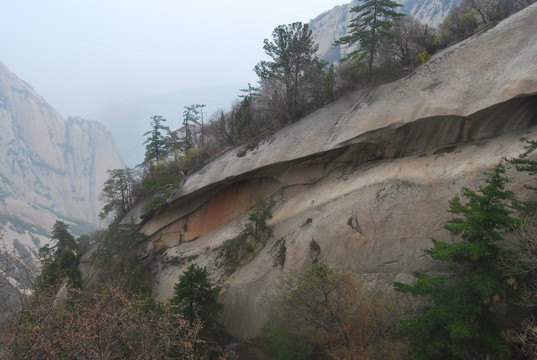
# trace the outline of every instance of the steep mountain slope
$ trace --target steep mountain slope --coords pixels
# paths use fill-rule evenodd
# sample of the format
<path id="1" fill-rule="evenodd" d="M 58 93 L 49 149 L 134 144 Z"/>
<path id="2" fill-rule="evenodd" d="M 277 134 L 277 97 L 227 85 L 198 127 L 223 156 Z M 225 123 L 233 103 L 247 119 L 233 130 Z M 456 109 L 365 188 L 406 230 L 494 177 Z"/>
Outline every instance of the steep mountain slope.
<path id="1" fill-rule="evenodd" d="M 348 26 L 354 15 L 350 11 L 357 1 L 334 7 L 334 8 L 322 14 L 310 21 L 309 25 L 312 30 L 314 41 L 319 44 L 318 56 L 322 59 L 331 62 L 337 62 L 346 54 L 347 54 L 355 48 L 353 47 L 332 46 L 335 41 L 347 34 Z M 459 4 L 460 0 L 397 0 L 403 6 L 397 10 L 411 16 L 423 23 L 435 27 L 447 16 L 450 10 Z"/>
<path id="2" fill-rule="evenodd" d="M 78 118 L 70 118 L 64 121 L 56 111 L 26 83 L 21 80 L 0 62 L 0 155 L 0 217 L 4 232 L 4 240 L 9 243 L 16 239 L 20 250 L 27 246 L 41 245 L 48 237 L 49 230 L 57 218 L 72 224 L 72 230 L 78 233 L 97 225 L 100 206 L 98 199 L 103 184 L 107 176 L 106 169 L 122 167 L 122 162 L 116 150 L 110 133 L 100 124 Z"/>
<path id="3" fill-rule="evenodd" d="M 337 269 L 348 269 L 372 284 L 380 285 L 410 279 L 412 270 L 431 269 L 434 265 L 422 250 L 432 245 L 430 237 L 450 240 L 442 225 L 448 218 L 448 201 L 461 191 L 462 186 L 476 188 L 483 178 L 483 172 L 505 157 L 514 157 L 523 151 L 524 139 L 537 139 L 537 22 L 537 3 L 484 32 L 439 53 L 406 78 L 379 87 L 358 91 L 327 106 L 257 143 L 230 150 L 188 179 L 174 197 L 157 213 L 145 217 L 142 228 L 159 254 L 152 268 L 155 292 L 162 298 L 170 297 L 178 277 L 191 262 L 207 267 L 216 281 L 224 287 L 220 295 L 224 306 L 223 323 L 232 334 L 245 338 L 258 336 L 282 273 L 307 268 L 313 261 L 322 260 Z M 222 246 L 225 240 L 235 237 L 247 221 L 248 208 L 259 193 L 264 193 L 275 201 L 270 222 L 273 235 L 258 255 L 249 263 L 236 269 L 231 268 Z M 523 191 L 523 180 L 517 177 L 512 186 L 518 193 Z M 142 212 L 136 208 L 129 216 L 137 218 Z"/>

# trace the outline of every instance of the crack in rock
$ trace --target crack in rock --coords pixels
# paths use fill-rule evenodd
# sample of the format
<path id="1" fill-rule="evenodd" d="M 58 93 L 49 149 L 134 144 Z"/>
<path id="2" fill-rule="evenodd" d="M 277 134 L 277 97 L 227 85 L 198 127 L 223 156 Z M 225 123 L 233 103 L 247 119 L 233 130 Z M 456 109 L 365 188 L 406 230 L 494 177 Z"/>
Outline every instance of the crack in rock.
<path id="1" fill-rule="evenodd" d="M 355 215 L 353 216 L 352 216 L 348 219 L 347 224 L 354 230 L 364 236 L 363 231 L 359 225 L 357 220 L 357 216 Z"/>

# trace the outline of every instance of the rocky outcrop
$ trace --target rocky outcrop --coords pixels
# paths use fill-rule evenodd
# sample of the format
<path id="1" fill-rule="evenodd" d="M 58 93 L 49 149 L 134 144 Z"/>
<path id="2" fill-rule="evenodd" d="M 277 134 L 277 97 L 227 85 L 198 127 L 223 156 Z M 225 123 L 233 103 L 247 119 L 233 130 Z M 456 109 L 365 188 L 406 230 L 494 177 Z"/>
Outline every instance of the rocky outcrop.
<path id="1" fill-rule="evenodd" d="M 189 177 L 173 199 L 143 223 L 142 228 L 162 254 L 153 266 L 154 290 L 161 298 L 172 296 L 173 285 L 191 261 L 208 267 L 214 279 L 223 286 L 221 297 L 225 310 L 222 321 L 233 334 L 246 338 L 258 336 L 282 273 L 301 269 L 320 259 L 336 269 L 348 269 L 374 284 L 388 284 L 395 280 L 407 280 L 414 269 L 431 269 L 434 265 L 422 250 L 432 245 L 430 237 L 450 240 L 442 225 L 448 218 L 448 201 L 465 186 L 476 188 L 483 178 L 483 172 L 505 157 L 514 157 L 523 151 L 526 139 L 537 139 L 537 22 L 537 5 L 533 5 L 482 33 L 437 54 L 408 77 L 380 87 L 358 91 L 327 106 L 257 143 L 228 151 L 203 169 Z M 258 193 L 265 193 L 274 200 L 273 217 L 269 223 L 274 233 L 264 248 L 251 262 L 230 273 L 221 247 L 224 241 L 237 235 L 246 221 L 248 209 Z M 516 177 L 512 185 L 516 191 L 522 192 L 525 179 Z M 283 244 L 285 248 L 283 267 L 281 259 Z"/>
<path id="2" fill-rule="evenodd" d="M 106 170 L 122 167 L 122 162 L 115 148 L 113 139 L 108 131 L 98 123 L 77 118 L 64 119 L 27 84 L 12 73 L 0 62 L 0 155 L 0 217 L 4 233 L 4 238 L 8 243 L 14 240 L 19 250 L 42 245 L 48 238 L 48 233 L 57 218 L 71 224 L 71 230 L 79 234 L 96 226 L 98 221 L 99 197 L 103 184 L 107 177 Z"/>
<path id="3" fill-rule="evenodd" d="M 321 14 L 309 22 L 309 25 L 312 30 L 314 41 L 319 44 L 318 55 L 321 59 L 330 62 L 336 62 L 355 49 L 355 46 L 348 47 L 334 46 L 334 42 L 347 34 L 350 21 L 354 18 L 355 14 L 349 11 L 359 2 L 354 1 L 341 5 L 337 6 Z M 437 27 L 453 8 L 459 4 L 460 0 L 402 0 L 398 1 L 402 6 L 397 10 L 414 18 L 419 21 L 432 27 Z"/>

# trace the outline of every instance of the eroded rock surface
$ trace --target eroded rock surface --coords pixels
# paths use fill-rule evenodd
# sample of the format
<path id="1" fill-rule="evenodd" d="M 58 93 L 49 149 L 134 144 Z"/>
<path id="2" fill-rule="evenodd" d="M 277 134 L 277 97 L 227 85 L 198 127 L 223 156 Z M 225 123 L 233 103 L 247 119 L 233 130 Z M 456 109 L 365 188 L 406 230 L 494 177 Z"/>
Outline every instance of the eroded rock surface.
<path id="1" fill-rule="evenodd" d="M 233 334 L 245 338 L 258 336 L 282 272 L 303 269 L 314 261 L 323 260 L 336 269 L 349 269 L 373 284 L 388 284 L 395 280 L 407 280 L 414 269 L 431 269 L 434 265 L 422 250 L 432 245 L 430 237 L 449 240 L 449 235 L 441 226 L 448 218 L 448 201 L 461 191 L 462 186 L 476 188 L 483 178 L 483 172 L 505 158 L 515 157 L 522 152 L 526 139 L 537 139 L 537 21 L 537 3 L 493 27 L 438 54 L 411 75 L 399 81 L 376 88 L 359 91 L 335 102 L 260 142 L 243 156 L 246 147 L 231 150 L 189 178 L 177 194 L 160 212 L 146 221 L 142 228 L 163 252 L 153 269 L 155 292 L 164 299 L 172 295 L 173 285 L 191 261 L 207 267 L 223 287 L 221 298 L 225 308 L 223 323 Z M 274 199 L 273 216 L 269 223 L 274 233 L 264 248 L 252 261 L 229 274 L 221 247 L 223 242 L 239 234 L 247 219 L 248 208 L 261 191 Z M 524 180 L 518 175 L 511 186 L 522 194 Z M 285 243 L 285 260 L 282 266 L 277 260 L 280 245 Z"/>

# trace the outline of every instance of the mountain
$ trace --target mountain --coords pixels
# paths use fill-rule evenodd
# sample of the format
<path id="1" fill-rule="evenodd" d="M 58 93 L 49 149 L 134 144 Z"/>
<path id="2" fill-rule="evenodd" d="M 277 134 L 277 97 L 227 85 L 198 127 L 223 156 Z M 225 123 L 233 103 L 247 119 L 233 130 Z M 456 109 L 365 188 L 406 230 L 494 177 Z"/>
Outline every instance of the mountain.
<path id="1" fill-rule="evenodd" d="M 411 281 L 413 270 L 432 271 L 437 265 L 423 250 L 432 246 L 431 237 L 450 242 L 451 236 L 442 227 L 449 218 L 449 201 L 465 187 L 477 189 L 484 178 L 484 173 L 504 158 L 515 157 L 524 151 L 525 139 L 537 140 L 537 3 L 474 36 L 437 53 L 407 77 L 378 87 L 363 89 L 345 96 L 271 135 L 261 140 L 229 150 L 187 179 L 168 202 L 156 212 L 143 214 L 143 205 L 135 209 L 127 216 L 140 222 L 141 229 L 149 238 L 153 253 L 143 255 L 151 261 L 146 272 L 152 276 L 153 291 L 159 298 L 170 298 L 180 275 L 193 263 L 206 268 L 221 288 L 220 299 L 224 306 L 221 322 L 234 335 L 245 339 L 259 337 L 283 275 L 307 269 L 313 262 L 324 261 L 334 270 L 346 269 L 370 286 L 390 286 L 395 281 Z M 252 259 L 239 264 L 230 262 L 225 241 L 237 237 L 248 221 L 249 209 L 259 193 L 274 201 L 271 220 L 267 222 L 273 235 Z M 512 187 L 519 195 L 525 192 L 524 184 L 528 181 L 511 169 Z"/>
<path id="2" fill-rule="evenodd" d="M 0 63 L 0 223 L 3 229 L 3 239 L 9 244 L 14 243 L 20 251 L 35 246 L 40 246 L 48 241 L 49 231 L 57 218 L 71 224 L 71 229 L 76 235 L 96 227 L 98 223 L 99 197 L 108 169 L 123 167 L 123 163 L 116 149 L 111 134 L 99 123 L 78 118 L 62 119 L 58 112 L 36 93 L 32 87 L 10 72 L 4 64 Z"/>
<path id="3" fill-rule="evenodd" d="M 450 11 L 460 3 L 460 0 L 404 0 L 399 2 L 403 5 L 400 9 L 400 11 L 415 18 L 419 21 L 432 27 L 437 27 L 449 13 Z"/>
<path id="4" fill-rule="evenodd" d="M 195 104 L 206 104 L 205 110 L 208 116 L 222 109 L 229 109 L 240 93 L 239 89 L 247 87 L 243 84 L 226 84 L 220 86 L 186 89 L 150 96 L 141 97 L 128 102 L 111 104 L 88 114 L 88 118 L 99 122 L 107 127 L 112 133 L 117 143 L 117 147 L 122 157 L 129 167 L 134 167 L 143 161 L 145 150 L 142 144 L 144 140 L 142 135 L 150 129 L 149 120 L 152 115 L 160 115 L 168 120 L 167 124 L 172 129 L 180 128 L 184 106 Z M 338 46 L 332 46 L 333 42 L 346 34 L 348 25 L 353 16 L 350 12 L 353 2 L 332 8 L 310 21 L 309 25 L 313 32 L 314 41 L 319 44 L 318 57 L 330 62 L 338 62 L 344 53 L 349 50 L 342 49 Z M 460 0 L 402 0 L 400 11 L 413 16 L 419 20 L 435 27 Z"/>
<path id="5" fill-rule="evenodd" d="M 143 134 L 150 129 L 149 120 L 152 115 L 160 115 L 167 119 L 166 125 L 173 130 L 181 127 L 184 107 L 194 104 L 205 104 L 204 112 L 209 116 L 221 109 L 229 109 L 233 100 L 238 99 L 237 95 L 240 93 L 241 85 L 232 84 L 191 89 L 186 89 L 157 95 L 142 97 L 126 103 L 111 104 L 88 115 L 88 117 L 99 122 L 107 127 L 112 132 L 117 143 L 117 147 L 122 157 L 129 167 L 134 167 L 143 161 L 145 151 Z"/>
<path id="6" fill-rule="evenodd" d="M 345 48 L 341 48 L 341 46 L 333 46 L 333 42 L 347 34 L 348 26 L 354 15 L 350 11 L 355 5 L 357 0 L 349 3 L 335 7 L 311 20 L 309 25 L 312 30 L 314 41 L 319 44 L 318 54 L 321 59 L 331 62 L 337 62 L 346 54 L 354 49 L 353 47 Z M 450 10 L 457 6 L 460 0 L 397 0 L 402 6 L 399 11 L 411 16 L 423 23 L 435 28 L 446 17 Z"/>

